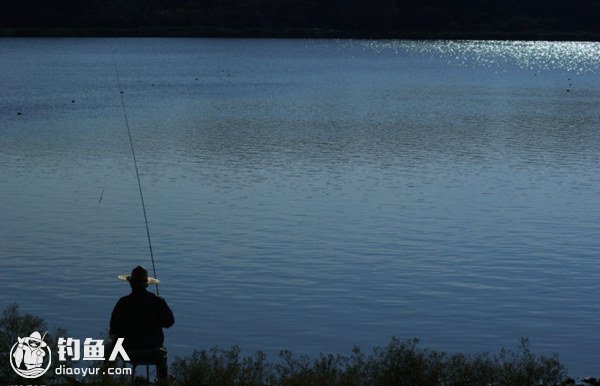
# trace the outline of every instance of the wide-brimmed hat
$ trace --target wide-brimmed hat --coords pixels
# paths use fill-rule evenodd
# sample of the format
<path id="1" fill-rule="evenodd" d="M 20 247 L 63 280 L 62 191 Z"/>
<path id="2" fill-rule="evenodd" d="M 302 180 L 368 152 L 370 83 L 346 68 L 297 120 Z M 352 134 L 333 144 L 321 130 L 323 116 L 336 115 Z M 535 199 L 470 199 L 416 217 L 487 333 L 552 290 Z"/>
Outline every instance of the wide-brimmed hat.
<path id="1" fill-rule="evenodd" d="M 43 340 L 46 334 L 45 332 L 44 337 L 38 332 L 36 331 L 34 331 L 28 338 L 29 341 L 35 341 L 39 343 L 44 343 Z"/>
<path id="2" fill-rule="evenodd" d="M 130 275 L 119 275 L 118 278 L 123 281 L 127 281 L 133 283 L 133 284 L 144 285 L 158 284 L 161 282 L 159 280 L 149 276 L 146 268 L 142 266 L 136 266 L 132 271 Z"/>

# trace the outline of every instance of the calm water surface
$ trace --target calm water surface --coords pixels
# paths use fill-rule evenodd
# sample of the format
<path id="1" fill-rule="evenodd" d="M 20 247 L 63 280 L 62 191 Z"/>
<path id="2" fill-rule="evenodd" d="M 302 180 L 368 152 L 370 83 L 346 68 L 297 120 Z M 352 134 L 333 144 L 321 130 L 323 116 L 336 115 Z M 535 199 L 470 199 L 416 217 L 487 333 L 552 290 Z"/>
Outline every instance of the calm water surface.
<path id="1" fill-rule="evenodd" d="M 0 39 L 0 306 L 17 301 L 24 311 L 40 315 L 52 326 L 66 326 L 74 337 L 96 337 L 106 329 L 114 302 L 129 289 L 115 278 L 138 264 L 151 265 L 119 91 L 123 94 L 141 173 L 162 290 L 176 313 L 177 325 L 166 335 L 171 353 L 182 356 L 196 349 L 237 344 L 248 352 L 261 348 L 272 355 L 284 347 L 300 353 L 348 352 L 355 343 L 366 349 L 388 343 L 391 337 L 420 337 L 424 346 L 439 350 L 476 352 L 516 346 L 520 336 L 529 337 L 536 353 L 558 353 L 573 375 L 600 374 L 598 276 L 600 269 L 600 47 L 599 43 L 447 42 L 172 39 Z"/>

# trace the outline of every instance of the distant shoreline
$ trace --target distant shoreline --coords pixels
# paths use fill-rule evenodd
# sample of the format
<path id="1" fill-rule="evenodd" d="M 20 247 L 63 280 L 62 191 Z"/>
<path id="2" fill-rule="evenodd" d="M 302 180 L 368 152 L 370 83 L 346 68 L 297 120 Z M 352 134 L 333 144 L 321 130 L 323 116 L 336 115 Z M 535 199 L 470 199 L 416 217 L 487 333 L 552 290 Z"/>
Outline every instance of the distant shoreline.
<path id="1" fill-rule="evenodd" d="M 237 29 L 213 27 L 157 27 L 111 28 L 91 27 L 89 28 L 0 28 L 0 37 L 153 37 L 230 38 L 319 39 L 416 40 L 506 40 L 517 41 L 521 40 L 534 41 L 585 41 L 596 42 L 600 41 L 600 34 L 589 32 L 577 32 L 569 33 L 548 31 L 542 32 L 537 31 L 527 32 L 479 32 L 461 31 L 443 32 L 409 31 L 388 32 L 366 31 L 349 31 L 309 28 L 305 29 L 295 28 L 282 29 L 268 28 L 257 28 Z"/>

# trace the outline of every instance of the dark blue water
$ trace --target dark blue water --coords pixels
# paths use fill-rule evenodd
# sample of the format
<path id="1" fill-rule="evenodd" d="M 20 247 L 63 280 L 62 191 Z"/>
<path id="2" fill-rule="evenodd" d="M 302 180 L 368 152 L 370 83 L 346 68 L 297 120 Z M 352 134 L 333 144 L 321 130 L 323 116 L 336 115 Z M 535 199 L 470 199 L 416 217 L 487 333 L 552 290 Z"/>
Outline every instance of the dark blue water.
<path id="1" fill-rule="evenodd" d="M 599 374 L 598 283 L 600 240 L 600 65 L 599 43 L 458 42 L 169 39 L 0 39 L 0 306 L 17 301 L 23 310 L 43 317 L 50 326 L 66 326 L 74 337 L 98 337 L 106 328 L 114 302 L 129 289 L 115 278 L 139 263 L 151 267 L 139 196 L 119 93 L 122 89 L 143 184 L 162 293 L 176 313 L 177 324 L 166 334 L 171 354 L 184 355 L 195 349 L 238 344 L 247 352 L 262 348 L 272 355 L 284 347 L 301 353 L 348 352 L 355 343 L 366 349 L 388 343 L 391 337 L 420 337 L 424 346 L 438 350 L 476 352 L 516 346 L 520 336 L 529 336 L 534 352 L 559 354 L 572 374 Z"/>

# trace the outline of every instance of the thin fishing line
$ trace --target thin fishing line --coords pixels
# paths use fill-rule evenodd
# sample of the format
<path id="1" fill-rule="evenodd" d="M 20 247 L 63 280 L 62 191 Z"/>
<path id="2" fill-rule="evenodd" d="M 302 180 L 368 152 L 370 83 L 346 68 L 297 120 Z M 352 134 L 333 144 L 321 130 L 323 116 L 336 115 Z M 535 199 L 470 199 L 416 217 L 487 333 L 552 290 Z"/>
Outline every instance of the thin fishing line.
<path id="1" fill-rule="evenodd" d="M 96 212 L 97 214 L 98 212 L 99 211 L 103 196 L 105 189 L 103 188 L 100 196 Z"/>
<path id="2" fill-rule="evenodd" d="M 120 92 L 120 97 L 121 105 L 126 126 L 130 145 L 133 158 L 139 191 L 140 195 L 144 218 L 148 242 L 151 258 L 154 277 L 157 278 L 156 269 L 155 259 L 154 257 L 151 239 L 148 222 L 147 215 L 143 193 L 140 179 L 139 170 L 137 164 L 136 156 L 134 147 L 129 123 L 123 96 L 123 92 L 121 87 L 121 83 L 117 67 L 115 66 L 115 71 L 117 79 L 118 88 Z M 157 296 L 159 293 L 158 284 L 156 284 L 156 290 Z"/>

